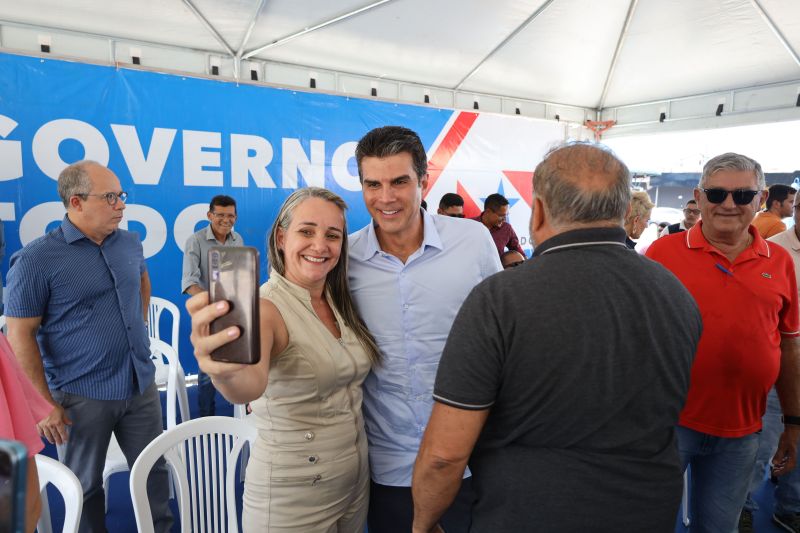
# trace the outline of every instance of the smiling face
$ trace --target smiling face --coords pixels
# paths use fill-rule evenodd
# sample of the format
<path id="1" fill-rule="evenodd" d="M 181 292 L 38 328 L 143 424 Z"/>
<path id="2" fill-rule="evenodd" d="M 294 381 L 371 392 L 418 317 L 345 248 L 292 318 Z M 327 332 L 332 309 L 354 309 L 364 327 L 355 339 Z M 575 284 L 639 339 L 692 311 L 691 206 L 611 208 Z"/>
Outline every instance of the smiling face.
<path id="1" fill-rule="evenodd" d="M 401 242 L 410 243 L 421 238 L 422 220 L 420 209 L 422 194 L 427 186 L 427 175 L 419 179 L 414 169 L 411 154 L 404 152 L 383 158 L 373 157 L 364 157 L 361 162 L 362 191 L 365 204 L 377 227 L 376 230 L 379 240 L 386 238 Z"/>
<path id="2" fill-rule="evenodd" d="M 500 227 L 504 224 L 508 217 L 509 205 L 503 205 L 495 210 L 491 209 L 486 209 L 484 212 L 484 220 L 488 228 L 496 227 Z"/>
<path id="3" fill-rule="evenodd" d="M 118 199 L 114 205 L 110 205 L 107 200 L 99 195 L 122 192 L 120 182 L 114 173 L 105 167 L 93 164 L 88 166 L 86 170 L 91 185 L 89 196 L 83 197 L 75 195 L 70 198 L 70 219 L 87 237 L 100 244 L 105 238 L 116 230 L 122 220 L 125 203 Z"/>
<path id="4" fill-rule="evenodd" d="M 703 232 L 707 238 L 714 240 L 729 240 L 743 237 L 756 214 L 762 201 L 763 191 L 755 196 L 749 204 L 743 205 L 736 205 L 731 194 L 728 194 L 723 202 L 719 204 L 715 204 L 709 201 L 705 193 L 699 189 L 695 189 L 694 194 L 700 210 L 703 223 Z M 758 181 L 754 171 L 748 171 L 722 169 L 707 177 L 702 186 L 704 189 L 720 188 L 730 191 L 739 189 L 758 190 Z"/>
<path id="5" fill-rule="evenodd" d="M 337 264 L 340 258 L 344 233 L 344 213 L 334 204 L 324 199 L 312 197 L 303 201 L 294 208 L 288 228 L 284 230 L 279 227 L 276 238 L 278 249 L 282 251 L 285 268 L 284 276 L 290 281 L 311 291 L 323 289 L 328 274 Z"/>
<path id="6" fill-rule="evenodd" d="M 214 205 L 212 210 L 207 213 L 213 233 L 223 243 L 232 230 L 236 220 L 236 206 L 224 206 Z"/>

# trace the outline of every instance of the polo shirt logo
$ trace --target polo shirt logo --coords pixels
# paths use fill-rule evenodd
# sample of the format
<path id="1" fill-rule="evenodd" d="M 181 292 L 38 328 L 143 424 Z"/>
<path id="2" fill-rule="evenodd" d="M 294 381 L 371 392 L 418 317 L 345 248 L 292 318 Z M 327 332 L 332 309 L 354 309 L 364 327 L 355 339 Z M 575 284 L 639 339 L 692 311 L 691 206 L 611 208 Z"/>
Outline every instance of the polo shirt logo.
<path id="1" fill-rule="evenodd" d="M 765 272 L 762 272 L 761 274 L 763 278 L 771 279 L 772 277 L 769 273 Z"/>

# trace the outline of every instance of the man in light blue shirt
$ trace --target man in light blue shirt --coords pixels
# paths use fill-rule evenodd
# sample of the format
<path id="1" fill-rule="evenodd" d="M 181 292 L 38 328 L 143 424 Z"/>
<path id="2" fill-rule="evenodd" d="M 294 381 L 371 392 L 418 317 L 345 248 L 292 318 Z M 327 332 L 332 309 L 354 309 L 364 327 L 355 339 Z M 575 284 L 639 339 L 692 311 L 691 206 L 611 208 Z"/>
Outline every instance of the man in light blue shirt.
<path id="1" fill-rule="evenodd" d="M 419 207 L 427 184 L 427 157 L 420 138 L 412 131 L 397 125 L 374 129 L 363 137 L 355 150 L 364 201 L 372 219 L 370 224 L 350 236 L 349 279 L 351 290 L 361 316 L 377 341 L 383 358 L 364 383 L 364 407 L 372 478 L 368 527 L 371 533 L 410 532 L 413 519 L 413 504 L 410 490 L 413 465 L 432 407 L 432 391 L 440 357 L 451 326 L 464 299 L 477 283 L 502 269 L 495 246 L 486 228 L 474 221 L 428 214 Z M 468 531 L 473 497 L 468 479 L 463 484 L 456 500 L 441 522 L 448 533 Z"/>

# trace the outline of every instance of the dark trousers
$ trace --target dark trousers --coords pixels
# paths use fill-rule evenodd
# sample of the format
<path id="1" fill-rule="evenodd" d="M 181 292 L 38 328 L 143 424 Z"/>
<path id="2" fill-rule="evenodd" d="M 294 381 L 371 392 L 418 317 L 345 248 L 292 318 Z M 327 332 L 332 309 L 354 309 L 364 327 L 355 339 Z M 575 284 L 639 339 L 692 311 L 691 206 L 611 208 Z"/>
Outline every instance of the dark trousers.
<path id="1" fill-rule="evenodd" d="M 216 415 L 216 394 L 217 392 L 209 376 L 201 371 L 198 371 L 198 399 L 199 417 L 212 416 Z"/>
<path id="2" fill-rule="evenodd" d="M 410 487 L 396 487 L 377 484 L 372 480 L 370 490 L 370 497 L 368 517 L 368 533 L 408 533 L 412 530 L 413 516 L 413 502 Z M 475 495 L 472 489 L 472 478 L 467 478 L 462 481 L 462 485 L 455 499 L 440 521 L 446 533 L 468 533 L 471 525 L 471 516 Z"/>
<path id="3" fill-rule="evenodd" d="M 113 431 L 130 468 L 142 450 L 155 438 L 163 432 L 161 403 L 157 386 L 153 384 L 142 394 L 136 394 L 128 400 L 95 400 L 57 390 L 51 391 L 54 400 L 64 407 L 73 424 L 68 427 L 68 441 L 64 448 L 63 463 L 75 473 L 81 483 L 84 493 L 84 498 L 79 531 L 83 533 L 105 532 L 105 501 L 102 483 L 102 475 L 110 439 Z M 163 458 L 157 461 L 148 479 L 147 490 L 156 533 L 169 532 L 172 522 L 172 517 L 168 505 L 169 495 L 168 474 L 165 462 Z"/>

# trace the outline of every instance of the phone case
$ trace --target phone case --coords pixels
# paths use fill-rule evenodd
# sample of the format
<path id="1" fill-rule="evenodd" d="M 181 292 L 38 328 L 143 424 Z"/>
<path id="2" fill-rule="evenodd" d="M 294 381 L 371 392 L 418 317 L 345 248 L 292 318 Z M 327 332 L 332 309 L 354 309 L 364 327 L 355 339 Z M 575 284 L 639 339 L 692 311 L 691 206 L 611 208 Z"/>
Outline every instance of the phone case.
<path id="1" fill-rule="evenodd" d="M 27 453 L 26 448 L 20 442 L 8 440 L 0 440 L 0 533 L 14 533 L 24 531 L 25 512 Z"/>
<path id="2" fill-rule="evenodd" d="M 212 322 L 210 326 L 211 333 L 215 333 L 236 325 L 241 331 L 240 337 L 211 353 L 211 359 L 218 361 L 247 364 L 257 364 L 260 360 L 259 278 L 259 253 L 254 247 L 228 247 L 216 246 L 209 249 L 208 256 L 210 302 L 225 300 L 230 303 L 230 312 Z"/>

